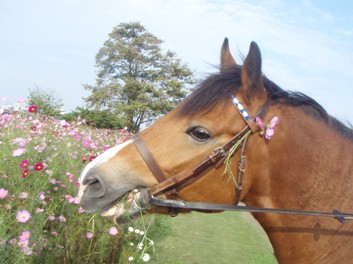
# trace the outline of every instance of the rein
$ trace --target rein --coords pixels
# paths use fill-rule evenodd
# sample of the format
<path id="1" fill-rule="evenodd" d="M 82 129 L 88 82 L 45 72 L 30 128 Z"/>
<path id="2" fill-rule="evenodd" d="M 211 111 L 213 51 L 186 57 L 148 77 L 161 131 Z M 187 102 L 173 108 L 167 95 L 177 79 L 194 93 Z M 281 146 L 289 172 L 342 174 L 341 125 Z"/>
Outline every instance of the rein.
<path id="1" fill-rule="evenodd" d="M 256 213 L 271 213 L 293 215 L 320 216 L 325 217 L 333 217 L 342 223 L 346 220 L 353 220 L 353 214 L 344 214 L 336 210 L 329 212 L 324 212 L 270 208 L 262 208 L 238 205 L 241 198 L 241 193 L 243 189 L 243 181 L 245 174 L 246 150 L 245 148 L 248 137 L 261 129 L 260 134 L 264 132 L 263 124 L 258 124 L 258 119 L 263 117 L 267 112 L 269 104 L 268 100 L 253 120 L 238 99 L 234 96 L 231 96 L 231 101 L 246 123 L 244 129 L 221 147 L 214 149 L 210 155 L 194 168 L 189 168 L 173 176 L 166 178 L 162 170 L 139 134 L 135 134 L 132 138 L 135 146 L 148 167 L 158 182 L 158 184 L 149 188 L 148 193 L 151 205 L 163 207 L 169 207 L 171 216 L 176 216 L 179 209 L 197 210 L 206 211 L 242 211 Z M 202 177 L 205 173 L 214 168 L 218 168 L 222 166 L 230 160 L 241 146 L 241 153 L 238 165 L 238 172 L 236 184 L 236 196 L 234 205 L 206 203 L 202 202 L 191 202 L 176 200 L 178 192 L 182 189 L 192 184 Z M 163 193 L 168 199 L 155 198 L 155 196 Z"/>

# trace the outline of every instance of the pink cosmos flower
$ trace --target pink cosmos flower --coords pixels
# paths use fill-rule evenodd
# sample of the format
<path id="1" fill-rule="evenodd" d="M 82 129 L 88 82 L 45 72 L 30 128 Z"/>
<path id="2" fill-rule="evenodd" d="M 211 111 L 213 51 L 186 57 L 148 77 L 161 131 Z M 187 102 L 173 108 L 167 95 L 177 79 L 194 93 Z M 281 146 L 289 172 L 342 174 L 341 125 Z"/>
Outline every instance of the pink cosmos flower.
<path id="1" fill-rule="evenodd" d="M 54 231 L 51 233 L 54 237 L 56 237 L 60 234 L 58 232 Z"/>
<path id="2" fill-rule="evenodd" d="M 273 117 L 268 126 L 265 132 L 265 137 L 267 140 L 271 140 L 270 139 L 274 134 L 274 127 L 278 124 L 279 120 L 278 117 Z"/>
<path id="3" fill-rule="evenodd" d="M 33 254 L 33 252 L 32 248 L 28 247 L 24 247 L 23 249 L 22 247 L 22 250 L 26 256 L 29 256 Z"/>
<path id="4" fill-rule="evenodd" d="M 93 141 L 92 141 L 90 136 L 89 136 L 85 138 L 82 142 L 84 148 L 88 148 L 91 144 Z"/>
<path id="5" fill-rule="evenodd" d="M 4 199 L 7 195 L 8 194 L 8 190 L 7 190 L 3 188 L 1 188 L 0 191 L 0 199 Z"/>
<path id="6" fill-rule="evenodd" d="M 118 231 L 116 227 L 112 227 L 110 228 L 108 233 L 112 236 L 116 236 L 118 233 Z"/>
<path id="7" fill-rule="evenodd" d="M 17 244 L 17 239 L 13 238 L 14 239 L 9 240 L 9 243 L 13 245 Z"/>
<path id="8" fill-rule="evenodd" d="M 55 216 L 53 215 L 49 215 L 48 218 L 49 221 L 54 221 L 55 220 Z"/>
<path id="9" fill-rule="evenodd" d="M 66 195 L 64 196 L 68 204 L 69 203 L 73 203 L 74 202 L 74 198 L 70 195 Z"/>
<path id="10" fill-rule="evenodd" d="M 258 126 L 261 130 L 264 130 L 265 127 L 263 123 L 261 118 L 260 117 L 256 117 L 255 120 Z"/>
<path id="11" fill-rule="evenodd" d="M 45 152 L 44 151 L 46 147 L 46 143 L 42 144 L 44 145 L 39 145 L 34 147 L 35 150 L 39 153 Z"/>
<path id="12" fill-rule="evenodd" d="M 21 240 L 18 242 L 18 246 L 22 248 L 24 248 L 28 247 L 29 241 L 30 240 Z"/>
<path id="13" fill-rule="evenodd" d="M 44 192 L 40 192 L 38 195 L 38 198 L 43 201 L 45 200 L 45 193 Z"/>
<path id="14" fill-rule="evenodd" d="M 22 192 L 19 194 L 19 198 L 22 199 L 26 199 L 28 197 L 28 193 L 24 192 Z"/>
<path id="15" fill-rule="evenodd" d="M 22 233 L 19 237 L 19 239 L 20 241 L 29 240 L 31 235 L 32 234 L 28 231 L 26 231 L 22 232 Z"/>
<path id="16" fill-rule="evenodd" d="M 80 141 L 81 139 L 81 134 L 77 133 L 74 135 L 74 140 L 76 141 Z"/>
<path id="17" fill-rule="evenodd" d="M 76 197 L 74 197 L 74 204 L 78 205 L 79 203 L 79 199 L 76 195 Z"/>
<path id="18" fill-rule="evenodd" d="M 61 215 L 57 218 L 62 222 L 66 222 L 66 218 L 62 215 Z"/>
<path id="19" fill-rule="evenodd" d="M 15 145 L 16 144 L 21 148 L 25 148 L 28 143 L 30 140 L 23 138 L 16 138 L 12 141 Z"/>
<path id="20" fill-rule="evenodd" d="M 31 214 L 27 211 L 25 210 L 21 210 L 23 211 L 19 211 L 16 216 L 17 221 L 21 223 L 25 223 L 26 222 L 31 218 Z"/>
<path id="21" fill-rule="evenodd" d="M 67 124 L 66 120 L 62 120 L 59 122 L 62 127 L 67 127 Z"/>
<path id="22" fill-rule="evenodd" d="M 42 208 L 36 208 L 35 211 L 37 213 L 41 213 L 45 210 Z"/>
<path id="23" fill-rule="evenodd" d="M 26 150 L 23 148 L 19 148 L 15 150 L 14 150 L 12 154 L 13 157 L 17 157 L 22 155 Z"/>
<path id="24" fill-rule="evenodd" d="M 93 233 L 91 232 L 86 232 L 86 237 L 87 239 L 91 239 L 93 237 Z"/>

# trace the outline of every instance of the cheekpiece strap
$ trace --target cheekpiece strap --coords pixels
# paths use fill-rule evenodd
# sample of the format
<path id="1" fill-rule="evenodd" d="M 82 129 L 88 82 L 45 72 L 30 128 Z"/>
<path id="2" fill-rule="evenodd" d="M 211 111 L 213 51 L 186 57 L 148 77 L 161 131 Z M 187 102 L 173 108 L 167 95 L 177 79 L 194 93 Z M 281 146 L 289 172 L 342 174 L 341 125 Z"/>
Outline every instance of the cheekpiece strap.
<path id="1" fill-rule="evenodd" d="M 231 95 L 231 98 L 230 98 L 233 104 L 240 114 L 244 120 L 250 128 L 252 132 L 253 133 L 257 131 L 258 129 L 258 128 L 255 121 L 253 120 L 244 107 L 238 99 L 233 95 Z"/>

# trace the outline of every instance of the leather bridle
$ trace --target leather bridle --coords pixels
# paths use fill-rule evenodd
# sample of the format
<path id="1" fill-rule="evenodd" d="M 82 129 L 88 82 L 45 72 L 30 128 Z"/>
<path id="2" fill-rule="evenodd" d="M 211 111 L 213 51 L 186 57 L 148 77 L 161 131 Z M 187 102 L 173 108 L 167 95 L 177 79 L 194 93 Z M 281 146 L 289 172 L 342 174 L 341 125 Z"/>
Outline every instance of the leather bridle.
<path id="1" fill-rule="evenodd" d="M 333 217 L 342 222 L 353 219 L 353 214 L 344 214 L 336 210 L 332 212 L 323 212 L 269 208 L 260 208 L 248 206 L 239 206 L 238 204 L 241 198 L 241 193 L 243 189 L 243 185 L 245 174 L 246 150 L 246 143 L 249 136 L 259 130 L 255 120 L 256 117 L 263 118 L 267 113 L 269 106 L 269 100 L 262 106 L 254 118 L 250 117 L 245 109 L 240 102 L 235 96 L 231 96 L 231 101 L 247 125 L 236 135 L 222 146 L 214 149 L 210 155 L 201 162 L 195 168 L 188 168 L 177 174 L 167 178 L 164 174 L 151 152 L 138 133 L 132 137 L 135 146 L 148 167 L 158 182 L 158 184 L 149 188 L 148 193 L 150 200 L 150 204 L 163 207 L 168 207 L 172 216 L 177 215 L 177 210 L 182 209 L 208 211 L 242 211 L 262 213 L 273 213 Z M 235 201 L 235 205 L 218 204 L 191 202 L 176 200 L 179 191 L 195 182 L 211 170 L 223 166 L 227 155 L 233 155 L 241 148 L 241 153 L 238 165 L 238 171 L 236 184 Z M 158 194 L 164 194 L 168 199 L 156 198 Z M 228 152 L 232 149 L 231 153 Z"/>
<path id="2" fill-rule="evenodd" d="M 235 200 L 237 205 L 240 200 L 241 192 L 243 188 L 243 182 L 245 171 L 245 163 L 246 159 L 245 148 L 248 136 L 252 133 L 258 132 L 258 127 L 240 102 L 235 96 L 231 96 L 231 101 L 247 125 L 242 130 L 222 146 L 215 148 L 210 155 L 194 168 L 189 168 L 179 173 L 168 178 L 166 177 L 152 154 L 139 134 L 134 135 L 132 139 L 141 156 L 158 182 L 158 184 L 150 188 L 148 193 L 151 197 L 162 193 L 169 199 L 175 199 L 180 190 L 190 185 L 206 174 L 209 170 L 223 166 L 225 158 L 229 155 L 229 150 L 232 149 L 232 156 L 241 146 L 241 155 L 238 168 L 238 179 L 236 183 L 236 195 Z M 268 109 L 268 103 L 266 103 L 260 110 L 256 116 L 264 116 Z"/>

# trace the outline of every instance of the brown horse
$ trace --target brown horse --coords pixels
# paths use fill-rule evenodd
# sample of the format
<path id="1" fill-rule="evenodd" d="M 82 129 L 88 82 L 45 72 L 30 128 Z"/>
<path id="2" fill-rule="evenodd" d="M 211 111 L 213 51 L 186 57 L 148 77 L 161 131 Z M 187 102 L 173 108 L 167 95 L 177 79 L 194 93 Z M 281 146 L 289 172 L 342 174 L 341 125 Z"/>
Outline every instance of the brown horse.
<path id="1" fill-rule="evenodd" d="M 303 94 L 283 90 L 262 74 L 260 49 L 253 42 L 242 66 L 236 64 L 229 50 L 227 38 L 222 46 L 220 72 L 211 76 L 199 84 L 196 90 L 172 111 L 145 130 L 137 137 L 104 153 L 86 167 L 81 176 L 80 203 L 87 212 L 102 211 L 105 216 L 119 216 L 125 209 L 115 201 L 133 189 L 148 190 L 148 195 L 165 196 L 172 199 L 230 205 L 239 200 L 248 205 L 261 208 L 282 208 L 311 211 L 333 211 L 352 212 L 353 190 L 351 186 L 353 179 L 353 131 L 331 116 L 314 100 Z M 263 227 L 273 246 L 279 263 L 353 263 L 353 221 L 341 222 L 329 217 L 264 213 L 253 213 L 255 217 Z M 148 210 L 153 213 L 158 208 L 151 206 Z"/>

